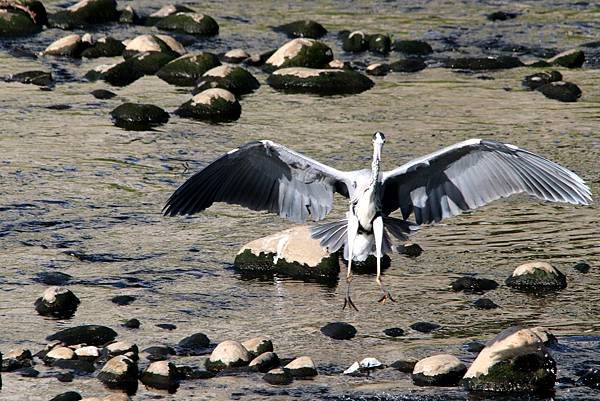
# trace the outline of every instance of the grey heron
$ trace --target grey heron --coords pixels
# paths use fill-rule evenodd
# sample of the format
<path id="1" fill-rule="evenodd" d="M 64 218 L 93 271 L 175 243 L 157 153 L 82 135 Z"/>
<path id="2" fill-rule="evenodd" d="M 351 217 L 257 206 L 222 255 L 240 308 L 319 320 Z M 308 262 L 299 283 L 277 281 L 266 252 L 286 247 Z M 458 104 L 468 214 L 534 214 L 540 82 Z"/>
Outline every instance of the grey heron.
<path id="1" fill-rule="evenodd" d="M 316 221 L 322 220 L 332 209 L 334 192 L 349 199 L 349 209 L 344 219 L 313 227 L 312 234 L 328 252 L 335 252 L 344 247 L 344 257 L 347 261 L 347 287 L 344 309 L 347 305 L 357 309 L 349 296 L 353 261 L 363 261 L 370 255 L 375 255 L 377 262 L 376 281 L 383 294 L 379 302 L 394 301 L 381 281 L 381 257 L 392 249 L 390 235 L 404 241 L 417 226 L 436 222 L 482 206 L 494 200 L 519 193 L 526 193 L 546 201 L 565 202 L 577 205 L 587 205 L 591 200 L 591 191 L 579 176 L 567 169 L 536 154 L 512 145 L 491 140 L 471 139 L 452 145 L 411 161 L 391 171 L 382 172 L 380 168 L 382 149 L 386 139 L 381 132 L 373 134 L 373 155 L 371 169 L 342 171 L 326 165 L 269 140 L 250 142 L 225 154 L 192 176 L 171 195 L 163 209 L 164 215 L 192 214 L 203 211 L 215 202 L 224 202 L 242 205 L 253 210 L 270 211 L 295 222 L 305 222 L 309 217 Z M 396 210 L 400 211 L 401 219 L 389 215 Z M 409 215 L 414 215 L 414 224 L 408 221 Z"/>

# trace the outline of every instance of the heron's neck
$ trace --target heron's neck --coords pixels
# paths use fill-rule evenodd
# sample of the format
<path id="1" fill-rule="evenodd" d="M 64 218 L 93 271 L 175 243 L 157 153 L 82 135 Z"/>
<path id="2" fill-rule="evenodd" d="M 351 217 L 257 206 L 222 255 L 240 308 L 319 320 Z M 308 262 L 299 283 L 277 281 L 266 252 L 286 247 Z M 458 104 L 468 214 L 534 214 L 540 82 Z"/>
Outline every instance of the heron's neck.
<path id="1" fill-rule="evenodd" d="M 375 152 L 374 150 L 374 154 L 372 164 L 372 173 L 370 185 L 371 186 L 375 185 L 379 177 L 380 169 L 380 161 L 377 157 Z"/>

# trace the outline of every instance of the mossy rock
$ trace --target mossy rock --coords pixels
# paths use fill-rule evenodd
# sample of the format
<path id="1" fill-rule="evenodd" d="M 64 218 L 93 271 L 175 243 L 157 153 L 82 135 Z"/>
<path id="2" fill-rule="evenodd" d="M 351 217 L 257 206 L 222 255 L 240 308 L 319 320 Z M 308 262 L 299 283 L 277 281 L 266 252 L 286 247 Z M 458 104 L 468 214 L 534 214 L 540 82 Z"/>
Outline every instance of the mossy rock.
<path id="1" fill-rule="evenodd" d="M 311 93 L 323 95 L 348 94 L 353 94 L 362 92 L 371 88 L 375 84 L 368 77 L 358 72 L 350 70 L 324 69 L 296 68 L 284 68 L 276 71 L 269 76 L 267 80 L 268 84 L 275 89 L 288 92 L 307 93 Z"/>
<path id="2" fill-rule="evenodd" d="M 155 126 L 168 122 L 169 118 L 169 114 L 160 107 L 148 104 L 123 103 L 110 112 L 116 126 L 130 130 L 147 130 Z"/>
<path id="3" fill-rule="evenodd" d="M 212 17 L 203 14 L 188 12 L 178 12 L 161 19 L 156 23 L 156 27 L 163 30 L 173 31 L 190 34 L 197 36 L 214 36 L 219 34 L 219 27 L 216 21 Z"/>
<path id="4" fill-rule="evenodd" d="M 175 55 L 171 53 L 153 52 L 146 52 L 144 53 L 140 53 L 128 59 L 127 62 L 130 63 L 133 69 L 144 75 L 154 75 L 164 66 L 175 59 Z"/>
<path id="5" fill-rule="evenodd" d="M 145 25 L 149 26 L 153 26 L 163 19 L 171 15 L 181 12 L 191 13 L 195 13 L 195 10 L 183 5 L 179 4 L 169 4 L 162 7 L 158 10 L 145 18 Z"/>
<path id="6" fill-rule="evenodd" d="M 417 56 L 432 54 L 433 50 L 430 44 L 424 41 L 416 40 L 396 40 L 393 46 L 394 50 L 409 55 L 419 55 Z"/>
<path id="7" fill-rule="evenodd" d="M 273 28 L 274 31 L 278 32 L 282 32 L 286 34 L 289 38 L 299 38 L 301 37 L 317 39 L 322 37 L 326 35 L 327 31 L 322 25 L 315 21 L 311 20 L 299 20 L 293 22 L 281 25 Z"/>
<path id="8" fill-rule="evenodd" d="M 49 23 L 50 27 L 69 30 L 77 28 L 84 28 L 89 25 L 106 23 L 118 20 L 120 14 L 117 8 L 116 0 L 83 0 L 78 3 L 64 10 L 59 11 L 49 16 Z"/>
<path id="9" fill-rule="evenodd" d="M 575 102 L 581 97 L 582 93 L 581 89 L 574 83 L 562 81 L 552 82 L 541 86 L 536 89 L 543 94 L 548 98 L 561 101 L 562 102 Z"/>
<path id="10" fill-rule="evenodd" d="M 344 51 L 349 52 L 363 52 L 368 48 L 369 44 L 369 39 L 367 35 L 360 31 L 355 31 L 350 33 L 346 36 L 344 34 L 342 47 Z"/>
<path id="11" fill-rule="evenodd" d="M 381 54 L 389 54 L 391 47 L 391 40 L 388 35 L 378 34 L 372 34 L 374 35 L 369 35 L 368 40 L 368 47 L 369 51 Z"/>
<path id="12" fill-rule="evenodd" d="M 99 66 L 89 71 L 85 74 L 85 78 L 91 81 L 102 80 L 114 86 L 122 87 L 130 84 L 145 75 L 142 72 L 136 69 L 132 60 L 126 60 L 113 65 L 105 65 Z"/>
<path id="13" fill-rule="evenodd" d="M 162 53 L 166 54 L 172 57 L 172 60 L 186 54 L 185 48 L 181 44 L 171 37 L 164 35 L 140 35 L 129 42 L 123 51 L 122 55 L 126 59 L 132 58 L 138 54 L 147 52 Z"/>
<path id="14" fill-rule="evenodd" d="M 312 39 L 299 38 L 288 42 L 276 51 L 265 63 L 265 69 L 272 72 L 274 69 L 294 67 L 321 68 L 327 66 L 328 63 L 333 60 L 333 53 L 330 47 L 319 41 Z"/>
<path id="15" fill-rule="evenodd" d="M 501 56 L 499 57 L 475 57 L 461 58 L 446 60 L 443 64 L 445 68 L 472 70 L 486 70 L 507 69 L 519 67 L 524 65 L 518 58 L 510 56 Z"/>
<path id="16" fill-rule="evenodd" d="M 511 276 L 506 279 L 506 285 L 519 290 L 527 292 L 543 292 L 564 289 L 567 285 L 566 276 L 546 262 L 530 262 L 517 267 Z"/>
<path id="17" fill-rule="evenodd" d="M 213 68 L 221 64 L 217 56 L 211 53 L 201 53 L 185 55 L 171 61 L 160 69 L 156 75 L 164 81 L 170 84 L 180 86 L 194 86 L 204 73 Z"/>
<path id="18" fill-rule="evenodd" d="M 547 60 L 551 65 L 560 66 L 570 68 L 580 68 L 584 64 L 585 60 L 585 54 L 582 50 L 578 49 L 573 49 L 561 53 Z"/>
<path id="19" fill-rule="evenodd" d="M 526 76 L 523 80 L 522 85 L 528 89 L 534 90 L 542 86 L 551 82 L 555 82 L 563 80 L 562 74 L 558 71 L 554 70 L 554 71 L 545 72 L 541 72 Z"/>
<path id="20" fill-rule="evenodd" d="M 15 37 L 32 35 L 41 32 L 42 26 L 35 23 L 30 16 L 20 10 L 8 9 L 0 9 L 0 37 Z"/>
<path id="21" fill-rule="evenodd" d="M 204 121 L 215 122 L 227 122 L 237 120 L 241 114 L 241 106 L 233 94 L 226 90 L 219 88 L 214 88 L 203 91 L 197 94 L 191 99 L 179 107 L 174 113 L 181 117 L 190 118 Z"/>
<path id="22" fill-rule="evenodd" d="M 220 88 L 228 90 L 238 97 L 242 95 L 250 93 L 259 88 L 260 84 L 256 78 L 248 71 L 240 67 L 235 67 L 223 65 L 211 69 L 205 72 L 198 81 L 196 87 L 193 92 L 194 95 L 207 89 L 216 88 Z"/>
<path id="23" fill-rule="evenodd" d="M 426 68 L 427 66 L 423 59 L 415 57 L 411 57 L 399 60 L 398 60 L 389 64 L 390 71 L 399 72 L 412 73 L 420 71 Z"/>
<path id="24" fill-rule="evenodd" d="M 88 48 L 81 53 L 82 57 L 90 58 L 109 57 L 116 57 L 122 55 L 125 48 L 125 45 L 120 41 L 114 38 L 110 37 L 104 37 L 97 40 L 93 46 Z"/>
<path id="25" fill-rule="evenodd" d="M 13 82 L 19 82 L 25 84 L 31 84 L 41 86 L 46 86 L 53 85 L 54 81 L 51 73 L 49 72 L 35 70 L 33 71 L 27 71 L 20 73 L 15 74 L 10 76 L 6 81 Z"/>

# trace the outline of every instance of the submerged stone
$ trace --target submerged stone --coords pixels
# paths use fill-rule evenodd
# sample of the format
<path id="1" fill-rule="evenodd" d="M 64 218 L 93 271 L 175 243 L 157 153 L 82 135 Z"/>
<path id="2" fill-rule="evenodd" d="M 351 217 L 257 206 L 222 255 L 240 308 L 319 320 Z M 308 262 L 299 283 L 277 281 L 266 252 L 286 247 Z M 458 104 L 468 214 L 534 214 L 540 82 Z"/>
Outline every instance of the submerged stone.
<path id="1" fill-rule="evenodd" d="M 168 122 L 169 118 L 169 114 L 159 107 L 149 104 L 125 103 L 112 110 L 110 114 L 114 120 L 116 126 L 129 130 L 147 130 L 151 128 Z"/>
<path id="2" fill-rule="evenodd" d="M 591 267 L 588 263 L 584 261 L 580 261 L 573 266 L 573 268 L 581 273 L 588 273 L 591 268 Z"/>
<path id="3" fill-rule="evenodd" d="M 501 56 L 497 57 L 475 57 L 459 58 L 446 60 L 443 64 L 444 67 L 453 69 L 476 70 L 484 70 L 507 69 L 523 66 L 523 63 L 518 58 L 510 56 Z"/>
<path id="4" fill-rule="evenodd" d="M 358 72 L 350 70 L 326 69 L 296 68 L 284 68 L 274 72 L 268 77 L 267 83 L 275 89 L 293 93 L 312 93 L 322 95 L 351 94 L 360 93 L 369 89 L 374 85 L 374 82 L 366 76 Z"/>
<path id="5" fill-rule="evenodd" d="M 487 15 L 486 18 L 491 21 L 504 21 L 515 18 L 519 15 L 517 13 L 511 12 L 500 11 L 496 11 L 492 13 Z"/>
<path id="6" fill-rule="evenodd" d="M 214 88 L 205 90 L 195 95 L 188 101 L 179 107 L 174 113 L 182 117 L 214 122 L 225 122 L 237 120 L 241 114 L 241 106 L 235 97 L 233 93 L 221 88 Z"/>
<path id="7" fill-rule="evenodd" d="M 548 98 L 561 101 L 562 102 L 575 102 L 581 97 L 582 93 L 581 89 L 575 84 L 570 82 L 562 81 L 553 82 L 540 86 L 537 90 L 543 94 Z"/>
<path id="8" fill-rule="evenodd" d="M 389 53 L 391 48 L 391 40 L 388 35 L 378 34 L 369 35 L 368 42 L 368 47 L 369 51 L 377 53 L 384 54 L 384 55 Z"/>
<path id="9" fill-rule="evenodd" d="M 410 58 L 401 59 L 393 62 L 389 64 L 390 70 L 394 72 L 400 72 L 411 73 L 420 71 L 426 68 L 427 66 L 423 59 L 415 57 L 408 57 Z"/>
<path id="10" fill-rule="evenodd" d="M 347 52 L 360 52 L 364 51 L 368 48 L 369 44 L 367 35 L 360 31 L 354 31 L 346 36 L 343 40 L 342 49 Z"/>
<path id="11" fill-rule="evenodd" d="M 210 16 L 193 12 L 178 12 L 160 19 L 156 24 L 156 27 L 163 30 L 173 31 L 190 34 L 197 36 L 214 36 L 219 34 L 219 27 L 216 21 Z"/>
<path id="12" fill-rule="evenodd" d="M 241 248 L 236 257 L 234 263 L 235 267 L 243 273 L 260 274 L 280 274 L 298 279 L 325 279 L 325 280 L 337 277 L 339 273 L 339 264 L 337 254 L 329 254 L 320 246 L 319 241 L 313 239 L 308 226 L 300 226 L 252 241 Z"/>
<path id="13" fill-rule="evenodd" d="M 235 367 L 246 366 L 250 361 L 250 355 L 243 345 L 236 341 L 227 340 L 217 345 L 206 362 L 206 368 L 211 371 L 218 371 L 229 368 Z"/>
<path id="14" fill-rule="evenodd" d="M 49 16 L 49 21 L 50 27 L 70 30 L 76 28 L 84 28 L 89 25 L 105 23 L 118 20 L 119 16 L 117 9 L 117 4 L 116 0 L 83 0 L 63 10 L 59 11 Z"/>
<path id="15" fill-rule="evenodd" d="M 418 322 L 408 326 L 412 329 L 419 332 L 424 333 L 429 333 L 442 327 L 438 324 L 427 322 Z"/>
<path id="16" fill-rule="evenodd" d="M 408 55 L 416 55 L 418 56 L 432 54 L 433 50 L 430 44 L 424 41 L 416 40 L 396 40 L 393 45 L 393 49 L 398 52 L 401 52 Z"/>
<path id="17" fill-rule="evenodd" d="M 553 71 L 545 72 L 541 72 L 526 76 L 522 81 L 522 85 L 527 88 L 533 90 L 537 89 L 542 86 L 549 83 L 553 82 L 562 81 L 563 78 L 561 73 L 555 70 Z"/>
<path id="18" fill-rule="evenodd" d="M 343 322 L 333 322 L 327 324 L 320 329 L 321 333 L 328 337 L 338 340 L 349 340 L 356 336 L 357 331 L 355 327 L 349 323 Z"/>
<path id="19" fill-rule="evenodd" d="M 274 31 L 278 32 L 282 32 L 286 34 L 289 38 L 299 38 L 301 37 L 317 39 L 327 34 L 327 30 L 323 26 L 317 22 L 312 20 L 300 20 L 281 25 L 273 28 Z"/>
<path id="20" fill-rule="evenodd" d="M 499 306 L 496 304 L 491 300 L 487 298 L 480 298 L 473 302 L 473 306 L 478 309 L 483 310 L 489 310 L 498 308 Z"/>
<path id="21" fill-rule="evenodd" d="M 171 61 L 162 67 L 156 74 L 159 78 L 168 83 L 179 86 L 194 86 L 204 73 L 221 64 L 217 56 L 211 53 L 200 53 L 198 54 L 187 54 Z"/>
<path id="22" fill-rule="evenodd" d="M 35 71 L 27 71 L 9 76 L 7 80 L 9 82 L 19 82 L 25 84 L 31 84 L 41 86 L 48 86 L 53 84 L 54 82 L 51 72 L 39 71 Z"/>
<path id="23" fill-rule="evenodd" d="M 393 337 L 397 337 L 404 336 L 405 333 L 403 329 L 396 327 L 391 327 L 393 328 L 388 328 L 383 330 L 383 333 L 388 336 Z"/>
<path id="24" fill-rule="evenodd" d="M 36 310 L 40 315 L 47 316 L 51 316 L 57 318 L 68 318 L 74 315 L 80 302 L 80 301 L 74 293 L 68 289 L 63 287 L 54 286 L 45 290 L 42 296 L 35 301 L 34 305 Z"/>
<path id="25" fill-rule="evenodd" d="M 457 386 L 467 370 L 466 366 L 457 358 L 451 355 L 443 354 L 428 357 L 421 360 L 416 363 L 413 370 L 412 375 L 413 382 L 417 385 L 422 386 Z"/>
<path id="26" fill-rule="evenodd" d="M 489 279 L 485 279 L 468 276 L 464 276 L 457 279 L 451 283 L 452 290 L 457 292 L 462 291 L 466 293 L 481 293 L 492 290 L 496 289 L 498 287 L 498 283 L 496 281 Z"/>
<path id="27" fill-rule="evenodd" d="M 585 54 L 583 50 L 577 49 L 572 49 L 567 51 L 560 53 L 546 61 L 552 65 L 559 66 L 570 68 L 581 68 L 585 61 Z"/>
<path id="28" fill-rule="evenodd" d="M 290 67 L 297 67 L 320 68 L 325 67 L 333 58 L 333 52 L 328 46 L 321 42 L 313 39 L 299 38 L 288 42 L 281 47 L 266 61 L 265 66 L 271 70 Z"/>
<path id="29" fill-rule="evenodd" d="M 510 287 L 527 292 L 541 292 L 565 289 L 567 285 L 566 277 L 559 271 L 547 262 L 536 261 L 523 264 L 517 267 L 511 276 L 506 279 L 506 284 Z"/>
<path id="30" fill-rule="evenodd" d="M 118 334 L 115 331 L 107 327 L 98 325 L 83 325 L 65 329 L 57 332 L 45 338 L 50 341 L 54 340 L 59 341 L 68 346 L 84 343 L 88 345 L 94 345 L 99 346 L 114 340 Z"/>
<path id="31" fill-rule="evenodd" d="M 241 67 L 226 65 L 221 65 L 206 71 L 198 81 L 193 93 L 193 95 L 212 88 L 222 88 L 232 93 L 238 97 L 250 93 L 259 88 L 260 84 L 256 78 L 249 72 Z"/>

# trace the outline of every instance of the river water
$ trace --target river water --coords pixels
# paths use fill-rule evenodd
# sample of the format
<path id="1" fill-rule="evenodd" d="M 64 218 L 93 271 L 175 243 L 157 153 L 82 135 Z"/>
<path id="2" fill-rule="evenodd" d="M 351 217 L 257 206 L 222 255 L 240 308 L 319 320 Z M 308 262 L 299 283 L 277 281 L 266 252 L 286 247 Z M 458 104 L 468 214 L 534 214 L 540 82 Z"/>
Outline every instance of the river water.
<path id="1" fill-rule="evenodd" d="M 128 132 L 112 125 L 108 112 L 125 101 L 151 103 L 171 111 L 190 98 L 189 90 L 172 87 L 155 77 L 145 77 L 124 88 L 107 88 L 105 84 L 84 82 L 81 78 L 91 67 L 111 60 L 16 59 L 7 49 L 18 45 L 38 52 L 65 32 L 49 29 L 32 38 L 0 42 L 0 76 L 32 69 L 51 70 L 60 82 L 49 93 L 29 84 L 5 83 L 0 84 L 0 247 L 2 266 L 0 277 L 0 349 L 5 353 L 17 345 L 42 350 L 47 334 L 78 324 L 104 324 L 117 330 L 120 338 L 145 346 L 177 343 L 181 338 L 201 330 L 214 342 L 263 335 L 270 336 L 280 357 L 311 355 L 322 373 L 314 380 L 276 389 L 250 375 L 225 376 L 205 381 L 183 382 L 175 396 L 140 388 L 134 399 L 350 399 L 373 396 L 377 399 L 468 399 L 461 389 L 416 389 L 408 376 L 388 369 L 367 378 L 347 378 L 339 374 L 354 361 L 370 355 L 388 364 L 402 358 L 418 359 L 436 352 L 451 352 L 468 363 L 474 358 L 462 345 L 475 339 L 485 341 L 510 325 L 545 326 L 564 344 L 556 353 L 560 377 L 576 378 L 575 371 L 599 361 L 600 295 L 598 288 L 600 257 L 600 215 L 597 203 L 587 207 L 545 203 L 523 196 L 512 197 L 434 226 L 424 227 L 412 238 L 426 250 L 415 260 L 394 254 L 384 280 L 399 303 L 378 305 L 379 291 L 372 276 L 359 276 L 353 281 L 354 300 L 360 311 L 341 310 L 345 286 L 327 286 L 279 278 L 272 280 L 242 280 L 231 264 L 241 244 L 292 226 L 278 217 L 219 203 L 199 216 L 167 218 L 160 214 L 167 197 L 194 171 L 230 149 L 253 139 L 271 139 L 341 169 L 369 168 L 372 132 L 385 132 L 384 170 L 455 142 L 474 137 L 506 141 L 541 154 L 579 173 L 597 194 L 600 190 L 600 74 L 592 61 L 582 69 L 562 70 L 565 79 L 579 84 L 584 94 L 578 103 L 561 103 L 522 89 L 519 83 L 531 68 L 469 74 L 434 67 L 415 74 L 392 73 L 376 80 L 375 88 L 359 95 L 326 97 L 277 93 L 265 84 L 266 74 L 251 68 L 263 86 L 242 100 L 242 118 L 231 124 L 213 125 L 172 117 L 169 123 L 152 131 Z M 382 59 L 371 54 L 345 55 L 335 33 L 341 29 L 387 32 L 403 38 L 426 38 L 440 56 L 497 54 L 498 43 L 518 44 L 531 50 L 521 56 L 526 60 L 548 49 L 563 50 L 597 39 L 600 9 L 584 2 L 418 1 L 412 3 L 331 1 L 276 4 L 267 1 L 188 4 L 216 18 L 222 30 L 218 38 L 190 43 L 188 50 L 224 51 L 237 47 L 262 52 L 284 43 L 286 39 L 268 27 L 301 18 L 314 18 L 331 31 L 324 39 L 342 59 L 367 62 Z M 449 282 L 462 275 L 473 274 L 503 283 L 517 265 L 533 259 L 547 260 L 568 276 L 568 289 L 540 298 L 517 293 L 504 286 L 486 295 L 502 308 L 481 312 L 470 305 L 478 296 L 451 292 Z M 43 369 L 43 378 L 29 379 L 3 373 L 2 400 L 41 400 L 71 389 L 88 396 L 108 393 L 96 378 L 83 377 L 64 385 Z M 59 270 L 75 277 L 70 287 L 83 302 L 71 320 L 44 319 L 36 314 L 32 304 L 46 286 L 35 282 L 36 273 Z M 355 324 L 359 334 L 350 342 L 329 340 L 318 329 L 333 320 Z M 155 31 L 151 28 L 108 25 L 97 30 L 123 39 Z M 557 400 L 594 399 L 599 393 L 580 387 L 557 389 Z M 487 22 L 485 14 L 500 9 L 522 13 L 516 19 L 500 23 Z M 418 321 L 436 322 L 442 327 L 430 335 L 411 331 L 407 326 Z M 162 5 L 162 1 L 119 2 L 149 13 Z M 111 100 L 97 100 L 88 93 L 97 88 L 111 89 L 119 95 Z M 138 298 L 129 306 L 116 306 L 109 299 L 124 293 Z M 388 327 L 403 327 L 408 335 L 393 340 L 381 332 Z M 138 331 L 121 328 L 119 323 L 134 316 L 143 323 Z M 593 265 L 586 275 L 571 267 L 582 259 Z M 346 211 L 345 201 L 337 198 L 333 218 Z M 203 358 L 177 358 L 177 363 L 200 364 Z M 170 332 L 154 326 L 159 323 L 174 323 L 178 328 Z M 44 2 L 50 11 L 67 2 Z M 56 104 L 72 106 L 64 111 L 46 108 Z M 90 262 L 68 255 L 73 252 L 89 256 Z"/>

